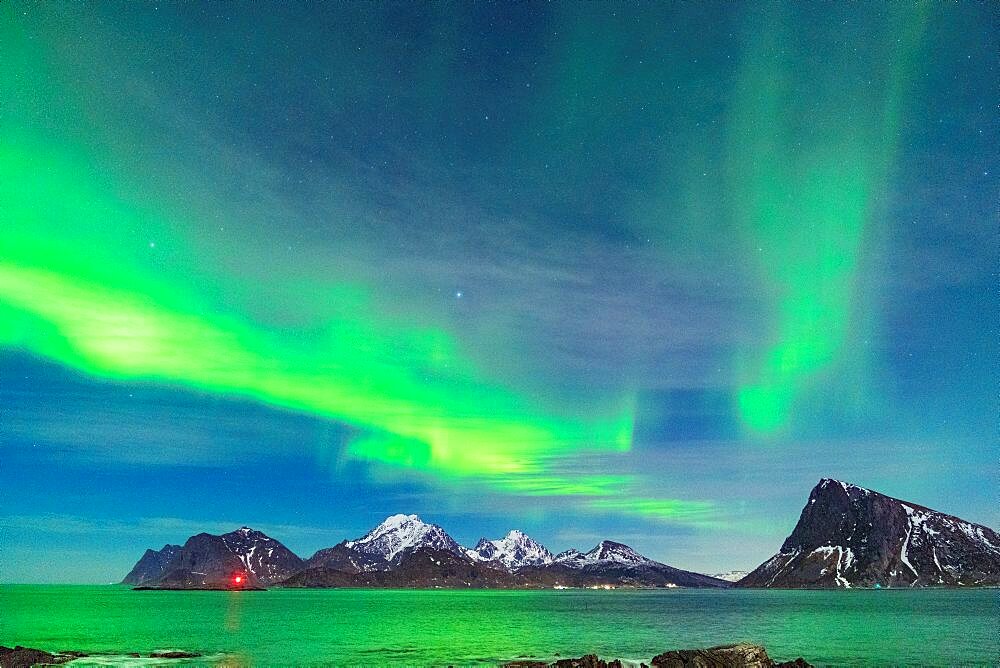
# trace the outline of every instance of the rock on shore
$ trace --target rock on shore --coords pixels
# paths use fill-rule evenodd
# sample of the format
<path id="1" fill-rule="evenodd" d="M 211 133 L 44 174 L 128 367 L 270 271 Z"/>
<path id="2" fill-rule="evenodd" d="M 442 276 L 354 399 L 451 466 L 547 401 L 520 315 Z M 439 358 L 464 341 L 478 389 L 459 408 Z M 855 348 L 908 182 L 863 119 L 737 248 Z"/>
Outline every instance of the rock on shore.
<path id="1" fill-rule="evenodd" d="M 33 648 L 29 648 L 18 645 L 13 648 L 0 646 L 0 668 L 28 668 L 39 665 L 56 665 L 91 656 L 83 652 L 73 651 L 64 651 L 53 653 Z M 155 651 L 148 655 L 150 659 L 181 659 L 202 657 L 200 653 L 188 651 L 174 650 L 164 650 L 162 651 Z M 143 655 L 134 652 L 120 655 L 98 654 L 106 658 L 120 656 L 126 656 L 132 658 L 139 658 Z"/>
<path id="2" fill-rule="evenodd" d="M 653 668 L 813 668 L 811 664 L 800 658 L 787 662 L 776 662 L 769 657 L 763 646 L 746 643 L 741 643 L 700 649 L 671 650 L 655 656 L 651 661 Z M 591 654 L 578 658 L 560 659 L 552 663 L 537 661 L 516 661 L 505 664 L 505 668 L 622 668 L 623 664 L 619 659 L 607 661 Z M 647 664 L 641 663 L 642 668 L 648 668 Z"/>
<path id="3" fill-rule="evenodd" d="M 770 658 L 763 646 L 746 643 L 718 646 L 705 649 L 674 650 L 663 653 L 653 658 L 651 662 L 654 668 L 807 668 L 812 666 L 801 657 L 789 662 L 776 662 Z"/>
<path id="4" fill-rule="evenodd" d="M 29 668 L 35 665 L 53 665 L 65 663 L 81 656 L 79 653 L 65 653 L 55 654 L 32 648 L 27 648 L 19 645 L 12 648 L 0 646 L 0 668 Z"/>

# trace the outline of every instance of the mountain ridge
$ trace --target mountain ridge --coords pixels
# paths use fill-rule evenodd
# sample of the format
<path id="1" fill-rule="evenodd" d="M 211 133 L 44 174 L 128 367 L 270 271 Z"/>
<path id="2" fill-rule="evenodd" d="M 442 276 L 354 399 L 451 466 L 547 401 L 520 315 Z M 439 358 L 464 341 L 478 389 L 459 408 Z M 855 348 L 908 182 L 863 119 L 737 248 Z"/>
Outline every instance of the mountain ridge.
<path id="1" fill-rule="evenodd" d="M 824 478 L 813 488 L 797 523 L 776 554 L 736 583 L 740 587 L 827 588 L 943 586 L 983 586 L 1000 584 L 1000 536 L 990 528 L 840 480 Z"/>
<path id="2" fill-rule="evenodd" d="M 748 574 L 733 572 L 712 576 L 683 570 L 648 558 L 625 544 L 605 539 L 586 552 L 571 548 L 555 555 L 521 530 L 513 529 L 500 539 L 481 538 L 474 548 L 464 547 L 437 524 L 425 522 L 416 515 L 392 514 L 362 536 L 319 550 L 307 559 L 301 559 L 279 541 L 246 526 L 222 535 L 194 534 L 182 546 L 166 544 L 161 550 L 147 550 L 122 582 L 148 588 L 240 588 L 273 586 L 538 588 L 543 587 L 736 587 L 815 588 L 945 586 L 982 586 L 1000 584 L 1000 536 L 990 528 L 832 478 L 823 478 L 813 489 L 796 525 L 777 553 Z"/>
<path id="3" fill-rule="evenodd" d="M 561 553 L 561 562 L 549 550 L 522 531 L 514 529 L 498 540 L 481 539 L 474 548 L 465 548 L 438 525 L 422 521 L 417 515 L 391 515 L 360 538 L 343 541 L 332 547 L 321 549 L 304 561 L 279 542 L 247 526 L 219 536 L 203 533 L 190 537 L 163 566 L 161 575 L 134 582 L 146 588 L 242 588 L 264 586 L 323 587 L 474 587 L 505 588 L 576 587 L 660 587 L 691 586 L 724 587 L 730 584 L 708 576 L 678 569 L 645 557 L 626 545 L 605 539 L 585 554 L 576 550 Z"/>

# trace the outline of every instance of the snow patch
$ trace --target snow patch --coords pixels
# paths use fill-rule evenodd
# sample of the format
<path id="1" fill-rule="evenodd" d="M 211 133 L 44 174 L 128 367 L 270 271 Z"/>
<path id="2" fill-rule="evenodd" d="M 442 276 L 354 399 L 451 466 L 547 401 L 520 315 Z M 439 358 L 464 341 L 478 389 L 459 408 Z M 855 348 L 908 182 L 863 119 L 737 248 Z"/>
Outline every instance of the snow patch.
<path id="1" fill-rule="evenodd" d="M 907 557 L 907 549 L 912 533 L 914 526 L 912 519 L 912 514 L 914 509 L 904 504 L 904 508 L 910 517 L 910 521 L 908 522 L 907 533 L 900 550 L 900 561 L 904 564 L 911 570 L 916 577 L 911 586 L 913 586 L 919 578 L 919 574 L 909 561 Z"/>
<path id="2" fill-rule="evenodd" d="M 838 545 L 836 546 L 822 546 L 815 549 L 809 555 L 822 554 L 826 560 L 836 552 L 837 556 L 834 579 L 838 587 L 851 588 L 851 583 L 841 574 L 848 569 L 854 561 L 854 554 L 850 549 Z M 822 569 L 821 574 L 825 574 L 828 569 Z"/>

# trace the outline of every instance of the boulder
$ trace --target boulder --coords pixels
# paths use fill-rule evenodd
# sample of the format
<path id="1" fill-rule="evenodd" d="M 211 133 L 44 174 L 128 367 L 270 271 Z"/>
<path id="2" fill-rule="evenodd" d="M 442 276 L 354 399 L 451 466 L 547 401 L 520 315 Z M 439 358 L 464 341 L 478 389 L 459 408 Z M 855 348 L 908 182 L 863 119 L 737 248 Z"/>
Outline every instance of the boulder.
<path id="1" fill-rule="evenodd" d="M 55 655 L 41 650 L 19 646 L 12 648 L 0 646 L 0 668 L 29 668 L 37 664 L 50 665 L 65 663 L 79 657 L 67 655 Z"/>
<path id="2" fill-rule="evenodd" d="M 653 657 L 651 664 L 655 668 L 759 668 L 796 667 L 806 668 L 812 666 L 800 658 L 792 662 L 777 663 L 769 657 L 763 646 L 747 643 L 719 646 L 703 649 L 672 650 Z"/>

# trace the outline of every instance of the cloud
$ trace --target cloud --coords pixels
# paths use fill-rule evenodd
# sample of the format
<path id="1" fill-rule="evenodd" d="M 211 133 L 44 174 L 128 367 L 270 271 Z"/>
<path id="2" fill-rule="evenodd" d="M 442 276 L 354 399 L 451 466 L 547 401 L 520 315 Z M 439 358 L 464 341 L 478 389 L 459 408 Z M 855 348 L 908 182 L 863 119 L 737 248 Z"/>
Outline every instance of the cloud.
<path id="1" fill-rule="evenodd" d="M 216 534 L 229 533 L 243 525 L 239 522 L 210 519 L 200 520 L 172 517 L 142 517 L 131 520 L 109 518 L 103 519 L 65 514 L 43 514 L 39 515 L 12 515 L 0 516 L 0 525 L 7 531 L 23 533 L 56 534 L 74 536 L 125 536 L 143 538 L 167 534 L 175 536 L 174 541 L 181 543 L 192 535 L 204 532 Z M 333 528 L 287 524 L 255 524 L 251 526 L 282 542 L 291 541 L 326 539 L 332 545 L 344 538 L 343 532 Z"/>

